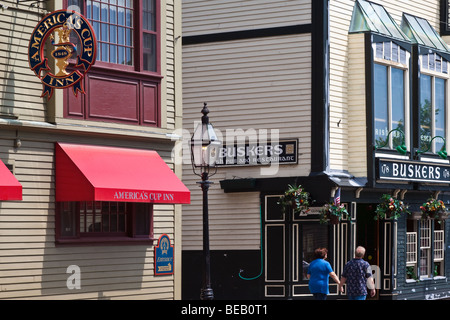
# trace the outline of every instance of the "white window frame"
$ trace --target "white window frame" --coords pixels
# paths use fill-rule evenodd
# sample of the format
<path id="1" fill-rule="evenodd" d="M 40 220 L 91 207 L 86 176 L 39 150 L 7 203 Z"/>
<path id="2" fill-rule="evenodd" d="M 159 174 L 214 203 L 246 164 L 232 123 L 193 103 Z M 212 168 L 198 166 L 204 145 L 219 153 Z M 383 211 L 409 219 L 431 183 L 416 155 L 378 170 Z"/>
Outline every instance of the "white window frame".
<path id="1" fill-rule="evenodd" d="M 411 56 L 410 52 L 405 50 L 406 54 L 406 59 L 405 64 L 392 60 L 392 55 L 393 41 L 386 40 L 382 42 L 372 42 L 372 49 L 374 53 L 373 63 L 383 65 L 387 67 L 387 72 L 388 80 L 387 78 L 388 108 L 388 133 L 393 129 L 392 122 L 392 82 L 391 80 L 392 68 L 397 68 L 403 70 L 404 82 L 404 131 L 405 144 L 409 152 L 410 138 L 410 85 L 411 87 L 409 72 L 410 72 L 409 67 Z M 378 43 L 383 43 L 383 49 L 382 58 L 376 56 L 376 47 Z M 387 146 L 389 149 L 393 149 L 393 139 L 398 133 L 394 132 L 389 137 L 389 142 Z M 384 43 L 390 42 L 391 54 L 387 55 L 385 52 L 386 45 L 385 47 Z M 397 45 L 398 51 L 401 47 Z M 397 56 L 400 57 L 400 50 Z"/>
<path id="2" fill-rule="evenodd" d="M 445 62 L 447 66 L 446 73 L 428 69 L 423 67 L 423 60 L 424 56 L 427 56 L 427 60 L 430 56 L 428 55 L 419 55 L 419 59 L 420 73 L 431 77 L 431 95 L 432 111 L 431 113 L 432 117 L 431 121 L 432 125 L 431 132 L 431 138 L 436 137 L 435 116 L 436 103 L 435 92 L 435 79 L 438 78 L 445 80 L 445 90 L 446 94 L 445 101 L 445 133 L 444 137 L 446 141 L 450 141 L 449 125 L 450 121 L 449 119 L 450 93 L 449 95 L 450 89 L 449 81 L 450 79 L 450 63 L 449 61 L 441 62 L 441 66 Z M 434 153 L 438 151 L 435 146 L 437 142 L 442 142 L 442 140 L 438 139 L 434 141 L 431 146 L 430 151 Z M 449 152 L 449 148 L 447 144 L 446 146 L 447 152 Z M 420 121 L 418 130 L 420 135 Z M 444 58 L 440 56 L 443 61 L 444 61 Z M 443 70 L 442 66 L 441 69 Z"/>

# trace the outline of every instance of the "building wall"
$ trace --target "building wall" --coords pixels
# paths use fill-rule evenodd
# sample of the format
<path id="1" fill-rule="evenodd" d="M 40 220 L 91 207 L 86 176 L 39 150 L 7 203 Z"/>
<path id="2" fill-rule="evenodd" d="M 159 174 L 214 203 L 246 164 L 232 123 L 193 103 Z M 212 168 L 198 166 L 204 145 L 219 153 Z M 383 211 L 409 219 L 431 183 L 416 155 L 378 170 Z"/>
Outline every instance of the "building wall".
<path id="1" fill-rule="evenodd" d="M 349 40 L 352 36 L 348 34 L 353 8 L 355 1 L 351 0 L 331 0 L 329 4 L 330 24 L 330 168 L 334 170 L 345 170 L 358 177 L 366 176 L 366 161 L 357 161 L 365 158 L 360 143 L 365 134 L 360 124 L 362 118 L 349 112 L 355 108 L 361 109 L 363 101 L 354 100 L 354 94 L 361 86 L 364 75 L 361 74 L 364 57 L 358 55 L 358 51 L 352 51 L 356 43 Z M 402 0 L 392 1 L 380 1 L 376 0 L 372 2 L 382 4 L 396 22 L 400 25 L 403 12 L 422 17 L 428 20 L 435 30 L 439 31 L 439 11 L 440 1 L 432 1 L 424 3 L 423 1 L 406 1 Z M 362 53 L 362 48 L 359 52 Z"/>
<path id="2" fill-rule="evenodd" d="M 63 91 L 56 91 L 52 99 L 41 98 L 42 85 L 28 65 L 27 48 L 31 33 L 45 12 L 62 8 L 62 1 L 50 2 L 43 8 L 43 2 L 39 2 L 40 9 L 8 0 L 1 3 L 10 8 L 0 10 L 0 130 L 0 158 L 3 162 L 14 166 L 14 174 L 23 187 L 23 201 L 5 201 L 0 203 L 0 299 L 181 299 L 181 205 L 154 205 L 154 234 L 156 238 L 165 233 L 169 235 L 175 248 L 175 275 L 154 277 L 154 245 L 125 245 L 55 246 L 55 215 L 54 144 L 60 142 L 113 146 L 156 150 L 169 166 L 181 177 L 181 163 L 172 150 L 177 141 L 171 137 L 175 129 L 181 127 L 182 112 L 181 105 L 181 41 L 174 40 L 181 35 L 181 4 L 177 1 L 162 1 L 161 57 L 162 61 L 162 128 L 148 128 L 126 125 L 68 119 L 63 118 Z M 67 269 L 70 265 L 79 265 L 81 273 L 81 289 L 68 289 L 66 282 L 71 274 Z M 14 144 L 17 138 L 22 142 L 18 149 Z"/>
<path id="3" fill-rule="evenodd" d="M 210 120 L 226 144 L 239 130 L 246 136 L 253 132 L 260 138 L 298 139 L 298 164 L 266 168 L 254 166 L 219 168 L 217 174 L 212 178 L 215 183 L 209 190 L 211 250 L 260 249 L 260 204 L 259 193 L 225 194 L 220 188 L 219 181 L 223 179 L 309 175 L 311 163 L 310 147 L 311 135 L 311 34 L 306 32 L 301 34 L 272 36 L 257 36 L 261 28 L 273 28 L 310 23 L 310 1 L 279 1 L 275 11 L 272 5 L 259 1 L 183 1 L 183 37 L 194 37 L 198 35 L 214 34 L 219 41 L 183 45 L 183 107 L 185 138 L 189 139 L 193 131 L 195 122 L 200 120 L 203 102 L 207 102 Z M 202 245 L 201 206 L 201 191 L 196 182 L 200 179 L 193 174 L 189 159 L 186 159 L 183 174 L 185 184 L 191 189 L 192 205 L 183 206 L 183 250 L 200 250 Z M 228 32 L 251 32 L 253 36 L 226 41 L 219 37 Z"/>

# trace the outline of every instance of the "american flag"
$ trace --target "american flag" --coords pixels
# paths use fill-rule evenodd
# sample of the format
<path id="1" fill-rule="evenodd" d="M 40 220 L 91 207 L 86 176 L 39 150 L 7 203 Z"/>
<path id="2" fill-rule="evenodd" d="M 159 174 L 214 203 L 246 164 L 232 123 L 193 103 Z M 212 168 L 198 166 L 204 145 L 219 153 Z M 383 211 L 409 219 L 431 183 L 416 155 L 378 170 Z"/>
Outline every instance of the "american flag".
<path id="1" fill-rule="evenodd" d="M 339 206 L 340 204 L 341 191 L 340 187 L 339 187 L 336 192 L 335 194 L 334 201 L 334 205 Z"/>

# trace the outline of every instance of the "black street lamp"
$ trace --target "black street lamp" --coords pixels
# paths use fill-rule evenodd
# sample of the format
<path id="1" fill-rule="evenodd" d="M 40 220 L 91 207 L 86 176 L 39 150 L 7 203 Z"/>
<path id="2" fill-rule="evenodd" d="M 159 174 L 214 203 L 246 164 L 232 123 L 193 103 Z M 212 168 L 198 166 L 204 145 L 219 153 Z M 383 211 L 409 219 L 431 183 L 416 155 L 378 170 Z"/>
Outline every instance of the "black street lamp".
<path id="1" fill-rule="evenodd" d="M 197 183 L 200 184 L 203 194 L 203 264 L 203 285 L 200 296 L 201 300 L 212 300 L 214 297 L 213 290 L 211 286 L 210 261 L 209 236 L 208 207 L 208 192 L 209 186 L 213 183 L 207 179 L 217 172 L 216 164 L 217 156 L 221 145 L 221 141 L 219 141 L 212 125 L 209 121 L 207 104 L 205 102 L 202 111 L 202 122 L 195 129 L 191 139 L 191 157 L 194 174 L 200 176 L 202 181 Z M 214 173 L 210 173 L 211 168 L 215 168 Z"/>

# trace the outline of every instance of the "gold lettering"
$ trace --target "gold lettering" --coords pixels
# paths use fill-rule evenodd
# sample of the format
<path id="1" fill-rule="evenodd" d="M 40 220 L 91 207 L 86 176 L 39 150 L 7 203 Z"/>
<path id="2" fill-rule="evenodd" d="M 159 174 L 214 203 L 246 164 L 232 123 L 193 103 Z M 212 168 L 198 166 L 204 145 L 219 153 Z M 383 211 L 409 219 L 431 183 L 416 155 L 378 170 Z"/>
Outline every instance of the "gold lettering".
<path id="1" fill-rule="evenodd" d="M 70 84 L 68 83 L 70 80 L 70 83 L 73 83 L 74 82 L 73 75 L 70 77 L 65 78 L 66 80 L 66 85 Z"/>
<path id="2" fill-rule="evenodd" d="M 39 53 L 39 51 L 36 51 L 36 52 L 31 58 L 35 60 L 36 61 L 38 61 L 41 60 L 37 57 Z"/>
<path id="3" fill-rule="evenodd" d="M 61 14 L 58 14 L 56 19 L 58 23 L 63 23 L 65 22 L 64 17 L 65 19 L 65 14 L 63 13 L 59 13 Z M 61 19 L 61 15 L 63 18 L 64 19 Z M 55 16 L 54 17 L 55 19 Z"/>
<path id="4" fill-rule="evenodd" d="M 43 38 L 36 37 L 36 35 L 33 35 L 33 38 L 34 42 L 31 47 L 35 49 L 39 49 L 40 43 L 42 39 Z"/>
<path id="5" fill-rule="evenodd" d="M 81 35 L 81 36 L 83 39 L 89 37 L 89 38 L 84 41 L 91 39 L 89 29 L 86 28 L 82 30 Z M 87 33 L 87 36 L 83 35 L 86 33 Z"/>
<path id="6" fill-rule="evenodd" d="M 64 79 L 56 79 L 57 84 L 61 86 L 64 86 Z"/>

